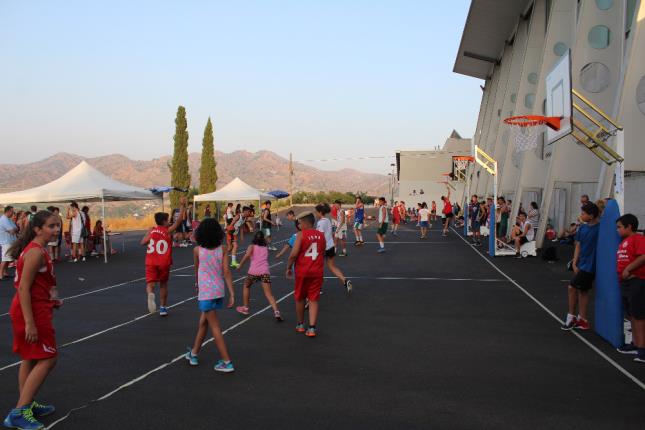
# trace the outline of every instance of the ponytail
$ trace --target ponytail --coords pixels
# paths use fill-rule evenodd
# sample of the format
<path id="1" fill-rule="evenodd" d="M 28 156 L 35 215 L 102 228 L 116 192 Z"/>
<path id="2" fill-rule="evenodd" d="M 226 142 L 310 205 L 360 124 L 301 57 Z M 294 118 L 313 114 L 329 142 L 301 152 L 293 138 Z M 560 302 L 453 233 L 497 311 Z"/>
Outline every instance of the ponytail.
<path id="1" fill-rule="evenodd" d="M 11 245 L 7 252 L 14 260 L 17 260 L 24 249 L 36 236 L 34 229 L 35 227 L 42 228 L 50 217 L 54 214 L 47 210 L 41 210 L 35 214 L 29 222 L 26 229 L 20 233 L 20 235 L 16 241 Z"/>

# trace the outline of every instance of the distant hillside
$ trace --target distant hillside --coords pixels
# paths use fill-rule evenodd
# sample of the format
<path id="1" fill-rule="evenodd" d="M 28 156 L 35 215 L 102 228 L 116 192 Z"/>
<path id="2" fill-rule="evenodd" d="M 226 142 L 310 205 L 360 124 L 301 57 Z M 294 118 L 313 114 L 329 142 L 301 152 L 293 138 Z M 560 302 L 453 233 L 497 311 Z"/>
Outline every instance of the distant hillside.
<path id="1" fill-rule="evenodd" d="M 132 160 L 121 154 L 115 154 L 92 158 L 88 158 L 73 154 L 59 153 L 40 161 L 26 164 L 0 164 L 0 192 L 14 191 L 41 185 L 59 177 L 84 160 L 108 175 L 124 182 L 144 187 L 169 184 L 170 174 L 168 167 L 171 156 L 165 156 L 148 161 Z M 259 151 L 255 153 L 244 151 L 236 151 L 231 153 L 216 152 L 218 179 L 219 188 L 237 176 L 253 186 L 262 189 L 288 189 L 288 160 L 270 151 Z M 330 190 L 355 192 L 360 191 L 375 195 L 385 194 L 388 188 L 388 178 L 384 175 L 366 173 L 351 169 L 345 169 L 337 171 L 325 171 L 294 162 L 294 187 L 296 191 L 323 191 Z M 192 153 L 188 156 L 193 185 L 197 186 L 199 177 L 200 153 Z"/>

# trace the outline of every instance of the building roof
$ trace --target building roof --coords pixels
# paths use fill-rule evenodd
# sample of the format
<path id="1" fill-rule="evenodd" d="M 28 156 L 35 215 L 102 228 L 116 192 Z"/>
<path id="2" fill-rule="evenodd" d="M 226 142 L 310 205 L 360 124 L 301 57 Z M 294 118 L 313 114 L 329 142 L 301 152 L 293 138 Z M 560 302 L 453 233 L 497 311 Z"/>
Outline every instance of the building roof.
<path id="1" fill-rule="evenodd" d="M 527 13 L 527 9 L 533 0 L 472 0 L 471 3 L 453 71 L 457 73 L 482 79 L 487 79 L 492 73 L 493 67 L 500 59 L 507 41 L 512 39 L 519 17 Z"/>

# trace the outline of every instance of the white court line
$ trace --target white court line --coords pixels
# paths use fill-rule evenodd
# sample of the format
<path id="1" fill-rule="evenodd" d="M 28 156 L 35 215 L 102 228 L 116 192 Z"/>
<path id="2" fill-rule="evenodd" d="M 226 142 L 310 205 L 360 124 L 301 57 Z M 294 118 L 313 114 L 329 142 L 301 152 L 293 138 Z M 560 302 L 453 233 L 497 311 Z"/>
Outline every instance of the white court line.
<path id="1" fill-rule="evenodd" d="M 485 279 L 473 278 L 451 278 L 429 277 L 382 277 L 360 276 L 345 276 L 349 279 L 387 280 L 402 280 L 425 281 L 465 281 L 488 282 L 506 282 L 506 279 L 496 278 Z M 324 279 L 338 279 L 338 277 L 332 276 L 325 276 Z"/>
<path id="2" fill-rule="evenodd" d="M 65 301 L 108 290 L 119 287 L 124 286 L 128 284 L 138 282 L 146 279 L 145 277 L 142 277 L 131 280 L 122 282 L 121 283 L 93 290 L 91 290 L 72 296 L 60 298 Z M 189 265 L 179 268 L 173 269 L 169 272 L 174 272 L 187 269 L 195 266 L 193 265 Z M 237 255 L 245 253 L 248 247 L 243 250 L 238 251 L 236 254 Z M 288 241 L 288 238 L 283 240 L 274 242 L 276 244 Z M 0 317 L 8 316 L 10 312 L 5 312 L 7 313 L 0 314 Z M 194 276 L 193 274 L 188 276 Z"/>
<path id="3" fill-rule="evenodd" d="M 633 382 L 644 391 L 645 389 L 645 383 L 632 374 L 586 339 L 574 330 L 570 330 L 569 332 L 590 348 Z M 475 247 L 468 246 L 476 252 L 489 264 L 502 275 L 507 279 L 555 320 L 562 325 L 564 325 L 564 321 L 562 320 L 530 293 L 511 278 L 478 250 Z M 451 227 L 455 234 L 467 244 L 469 244 L 467 240 L 463 238 L 460 234 Z"/>
<path id="4" fill-rule="evenodd" d="M 386 248 L 388 245 L 403 244 L 425 244 L 429 243 L 434 244 L 454 244 L 454 242 L 447 241 L 443 240 L 439 241 L 421 240 L 421 239 L 417 241 L 405 241 L 387 240 L 387 238 L 385 242 Z M 380 242 L 376 241 L 372 242 L 373 241 L 366 241 L 365 244 L 377 244 Z"/>
<path id="5" fill-rule="evenodd" d="M 50 429 L 68 418 L 74 411 L 86 408 L 91 404 L 107 399 L 120 391 L 137 383 L 143 380 L 149 376 L 166 368 L 179 361 L 183 360 L 185 356 L 184 352 L 171 360 L 131 380 L 102 396 L 85 404 L 85 405 L 71 409 L 67 414 L 50 424 L 46 429 Z M 271 304 L 247 317 L 241 321 L 221 332 L 225 335 L 230 332 L 249 321 L 260 314 L 271 308 Z M 280 303 L 295 293 L 292 291 L 283 296 L 275 302 Z M 212 337 L 202 343 L 202 347 L 213 341 Z"/>
<path id="6" fill-rule="evenodd" d="M 58 347 L 59 350 L 66 347 L 79 343 L 80 343 L 98 336 L 115 330 L 122 327 L 132 324 L 143 319 L 157 314 L 157 312 L 153 313 L 146 313 L 135 318 L 100 331 L 75 340 L 63 344 Z M 170 309 L 183 304 L 196 298 L 198 296 L 193 296 L 188 298 L 167 307 Z M 0 372 L 19 365 L 22 361 L 18 361 L 0 368 Z M 233 281 L 234 284 L 246 278 L 246 275 Z M 279 262 L 269 267 L 271 268 L 283 263 Z"/>

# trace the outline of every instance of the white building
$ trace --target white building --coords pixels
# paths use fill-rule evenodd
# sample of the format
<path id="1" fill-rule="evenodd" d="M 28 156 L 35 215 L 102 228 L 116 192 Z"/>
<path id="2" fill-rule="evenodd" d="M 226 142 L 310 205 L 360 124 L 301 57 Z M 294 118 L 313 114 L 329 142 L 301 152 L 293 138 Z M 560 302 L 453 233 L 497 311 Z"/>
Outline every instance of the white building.
<path id="1" fill-rule="evenodd" d="M 393 200 L 404 201 L 407 207 L 416 207 L 417 203 L 426 202 L 430 208 L 432 200 L 437 202 L 438 211 L 442 207 L 440 197 L 447 194 L 447 190 L 445 182 L 449 182 L 451 189 L 451 200 L 462 202 L 464 193 L 464 182 L 455 180 L 461 172 L 455 171 L 453 158 L 457 157 L 470 156 L 471 152 L 471 139 L 464 139 L 454 130 L 451 135 L 446 141 L 442 149 L 434 150 L 416 150 L 412 151 L 400 150 L 396 152 L 396 168 L 395 177 L 396 181 L 393 193 Z M 453 177 L 448 176 L 451 173 Z"/>
<path id="2" fill-rule="evenodd" d="M 579 211 L 579 197 L 587 193 L 593 201 L 610 195 L 614 182 L 612 175 L 613 170 L 569 136 L 550 145 L 539 144 L 535 151 L 516 152 L 502 120 L 511 115 L 544 115 L 545 97 L 545 76 L 562 55 L 571 50 L 573 88 L 623 126 L 625 142 L 625 212 L 635 213 L 645 225 L 645 205 L 642 197 L 645 193 L 645 122 L 645 0 L 472 0 L 454 68 L 455 72 L 481 79 L 485 82 L 474 142 L 499 162 L 499 194 L 513 199 L 516 211 L 521 200 L 525 209 L 532 200 L 538 202 L 541 211 L 540 238 L 548 220 L 559 229 L 576 218 Z M 489 194 L 492 186 L 490 175 L 484 174 L 478 166 L 472 178 L 474 193 Z"/>

